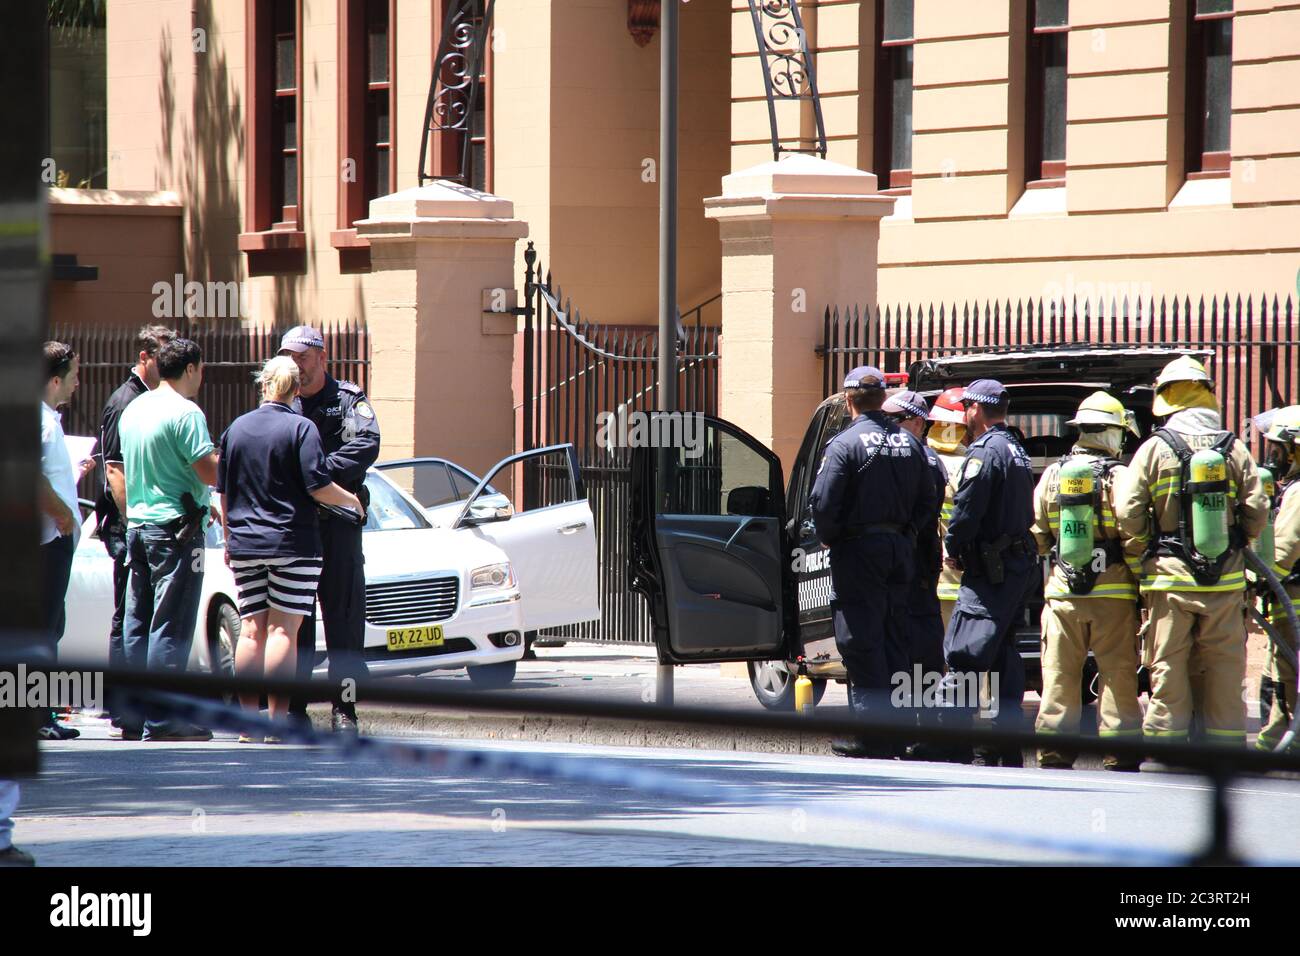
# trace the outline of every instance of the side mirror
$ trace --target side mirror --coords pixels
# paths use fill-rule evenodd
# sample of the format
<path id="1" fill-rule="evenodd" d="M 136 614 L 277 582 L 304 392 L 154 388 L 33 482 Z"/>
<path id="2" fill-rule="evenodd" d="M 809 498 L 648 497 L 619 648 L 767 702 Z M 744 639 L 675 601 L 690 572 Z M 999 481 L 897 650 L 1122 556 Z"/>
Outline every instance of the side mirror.
<path id="1" fill-rule="evenodd" d="M 462 522 L 465 526 L 473 526 L 507 520 L 513 515 L 513 509 L 509 501 L 504 495 L 497 494 L 485 496 L 472 502 Z"/>

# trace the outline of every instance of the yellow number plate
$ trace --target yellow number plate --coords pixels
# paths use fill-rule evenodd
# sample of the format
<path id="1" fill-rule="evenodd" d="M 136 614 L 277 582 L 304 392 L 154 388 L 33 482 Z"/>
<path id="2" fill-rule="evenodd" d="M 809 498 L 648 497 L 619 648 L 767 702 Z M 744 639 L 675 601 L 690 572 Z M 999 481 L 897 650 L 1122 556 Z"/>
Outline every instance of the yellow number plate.
<path id="1" fill-rule="evenodd" d="M 387 633 L 387 649 L 391 652 L 405 651 L 415 649 L 437 647 L 442 646 L 444 642 L 444 635 L 442 626 L 435 626 L 389 629 Z"/>

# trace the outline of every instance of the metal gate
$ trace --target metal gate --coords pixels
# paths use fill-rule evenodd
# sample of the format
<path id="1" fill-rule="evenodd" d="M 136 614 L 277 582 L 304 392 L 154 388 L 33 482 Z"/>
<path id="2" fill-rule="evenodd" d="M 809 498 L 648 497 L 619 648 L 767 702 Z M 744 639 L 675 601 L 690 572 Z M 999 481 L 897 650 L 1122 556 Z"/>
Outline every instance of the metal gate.
<path id="1" fill-rule="evenodd" d="M 630 507 L 630 449 L 608 437 L 608 419 L 602 429 L 602 413 L 615 416 L 655 410 L 658 399 L 657 366 L 658 332 L 650 326 L 597 326 L 584 321 L 541 264 L 531 241 L 526 250 L 524 325 L 522 340 L 522 449 L 530 449 L 563 442 L 575 444 L 595 522 L 601 613 L 600 620 L 562 628 L 546 636 L 603 643 L 653 643 L 648 613 L 643 599 L 629 590 L 626 570 Z M 716 301 L 717 296 L 689 311 L 677 331 L 677 410 L 717 414 L 718 352 L 719 327 L 703 324 L 704 309 Z M 544 464 L 525 470 L 523 486 L 526 505 L 544 499 L 548 475 Z"/>
<path id="2" fill-rule="evenodd" d="M 979 351 L 1018 350 L 1043 345 L 1156 346 L 1211 350 L 1211 368 L 1226 427 L 1253 441 L 1255 454 L 1263 453 L 1262 441 L 1245 427 L 1247 422 L 1264 410 L 1296 401 L 1300 375 L 1300 349 L 1296 312 L 1291 297 L 1234 295 L 1192 301 L 1189 297 L 1066 303 L 1047 299 L 906 307 L 825 309 L 823 345 L 817 351 L 824 357 L 823 394 L 836 392 L 846 372 L 858 364 L 873 364 L 888 372 L 906 371 L 911 363 L 924 358 Z"/>

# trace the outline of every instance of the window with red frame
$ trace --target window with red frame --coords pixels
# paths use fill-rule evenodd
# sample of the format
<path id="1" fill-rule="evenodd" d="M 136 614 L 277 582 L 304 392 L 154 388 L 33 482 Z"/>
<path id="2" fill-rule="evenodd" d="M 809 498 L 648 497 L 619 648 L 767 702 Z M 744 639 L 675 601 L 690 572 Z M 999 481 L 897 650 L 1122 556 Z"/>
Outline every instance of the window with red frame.
<path id="1" fill-rule="evenodd" d="M 272 116 L 271 123 L 272 139 L 271 206 L 273 214 L 280 223 L 296 223 L 298 219 L 300 158 L 299 145 L 299 109 L 297 0 L 273 0 L 272 26 L 274 59 Z"/>
<path id="2" fill-rule="evenodd" d="M 1230 146 L 1233 0 L 1189 0 L 1186 108 L 1186 166 L 1189 178 L 1209 178 L 1229 175 L 1231 157 Z"/>
<path id="3" fill-rule="evenodd" d="M 367 201 L 391 193 L 392 177 L 391 161 L 392 157 L 391 129 L 392 95 L 390 48 L 390 0 L 365 0 L 366 34 L 365 167 L 365 197 Z"/>
<path id="4" fill-rule="evenodd" d="M 238 240 L 238 248 L 247 254 L 250 274 L 258 275 L 301 270 L 304 266 L 305 237 L 302 231 L 302 177 L 301 131 L 303 110 L 301 91 L 301 0 L 246 0 L 246 154 L 246 189 L 243 230 Z"/>
<path id="5" fill-rule="evenodd" d="M 492 42 L 489 36 L 485 43 L 478 78 L 479 86 L 468 130 L 470 139 L 469 164 L 466 180 L 472 188 L 488 191 L 492 188 L 491 163 L 492 92 L 491 83 Z M 458 173 L 465 132 L 440 131 L 435 134 L 435 144 L 432 149 L 433 175 L 437 177 L 449 177 Z M 485 0 L 473 0 L 470 14 L 476 38 L 483 31 Z M 436 7 L 436 22 L 440 32 L 450 0 L 439 0 Z M 434 51 L 436 56 L 439 38 L 434 36 Z M 449 84 L 454 82 L 453 78 L 447 77 Z"/>
<path id="6" fill-rule="evenodd" d="M 914 13 L 914 0 L 877 0 L 876 11 L 877 35 L 876 86 L 874 123 L 875 167 L 881 188 L 897 192 L 909 191 L 911 184 L 913 115 Z"/>
<path id="7" fill-rule="evenodd" d="M 339 140 L 342 170 L 338 222 L 339 233 L 334 236 L 335 245 L 354 245 L 355 237 L 349 232 L 356 220 L 367 217 L 369 200 L 393 192 L 395 157 L 392 129 L 395 95 L 393 17 L 395 0 L 339 0 L 340 33 Z"/>
<path id="8" fill-rule="evenodd" d="M 1031 0 L 1029 7 L 1025 119 L 1025 176 L 1029 186 L 1052 186 L 1064 184 L 1065 171 L 1068 17 L 1068 0 Z"/>

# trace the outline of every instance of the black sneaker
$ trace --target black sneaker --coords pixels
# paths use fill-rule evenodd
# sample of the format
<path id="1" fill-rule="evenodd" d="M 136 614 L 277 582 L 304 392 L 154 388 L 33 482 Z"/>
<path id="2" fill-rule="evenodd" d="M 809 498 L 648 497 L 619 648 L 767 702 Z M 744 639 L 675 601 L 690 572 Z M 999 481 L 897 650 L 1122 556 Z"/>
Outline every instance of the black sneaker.
<path id="1" fill-rule="evenodd" d="M 349 734 L 355 736 L 359 734 L 359 729 L 355 712 L 336 709 L 331 713 L 331 730 L 336 733 Z"/>
<path id="2" fill-rule="evenodd" d="M 38 737 L 43 740 L 54 741 L 64 741 L 79 738 L 80 734 L 79 730 L 62 725 L 55 720 L 51 721 L 38 729 Z"/>
<path id="3" fill-rule="evenodd" d="M 1139 772 L 1142 768 L 1140 761 L 1130 759 L 1126 760 L 1110 756 L 1103 757 L 1102 767 L 1104 771 L 1121 772 Z"/>
<path id="4" fill-rule="evenodd" d="M 141 741 L 143 734 L 142 726 L 120 725 L 117 730 L 111 733 L 112 737 L 126 741 Z"/>
<path id="5" fill-rule="evenodd" d="M 35 865 L 35 860 L 32 855 L 11 844 L 8 848 L 0 851 L 0 867 L 30 867 Z"/>
<path id="6" fill-rule="evenodd" d="M 877 759 L 894 759 L 896 755 L 888 745 L 880 744 L 869 744 L 860 739 L 854 738 L 837 738 L 832 741 L 831 748 L 833 753 L 839 756 L 854 758 Z"/>
<path id="7" fill-rule="evenodd" d="M 182 722 L 166 723 L 159 727 L 145 727 L 142 740 L 148 742 L 198 742 L 209 741 L 214 737 L 211 731 L 197 725 Z"/>
<path id="8" fill-rule="evenodd" d="M 904 760 L 934 762 L 948 762 L 962 764 L 971 764 L 973 757 L 971 749 L 954 746 L 925 743 L 917 743 L 908 747 L 903 757 Z"/>

